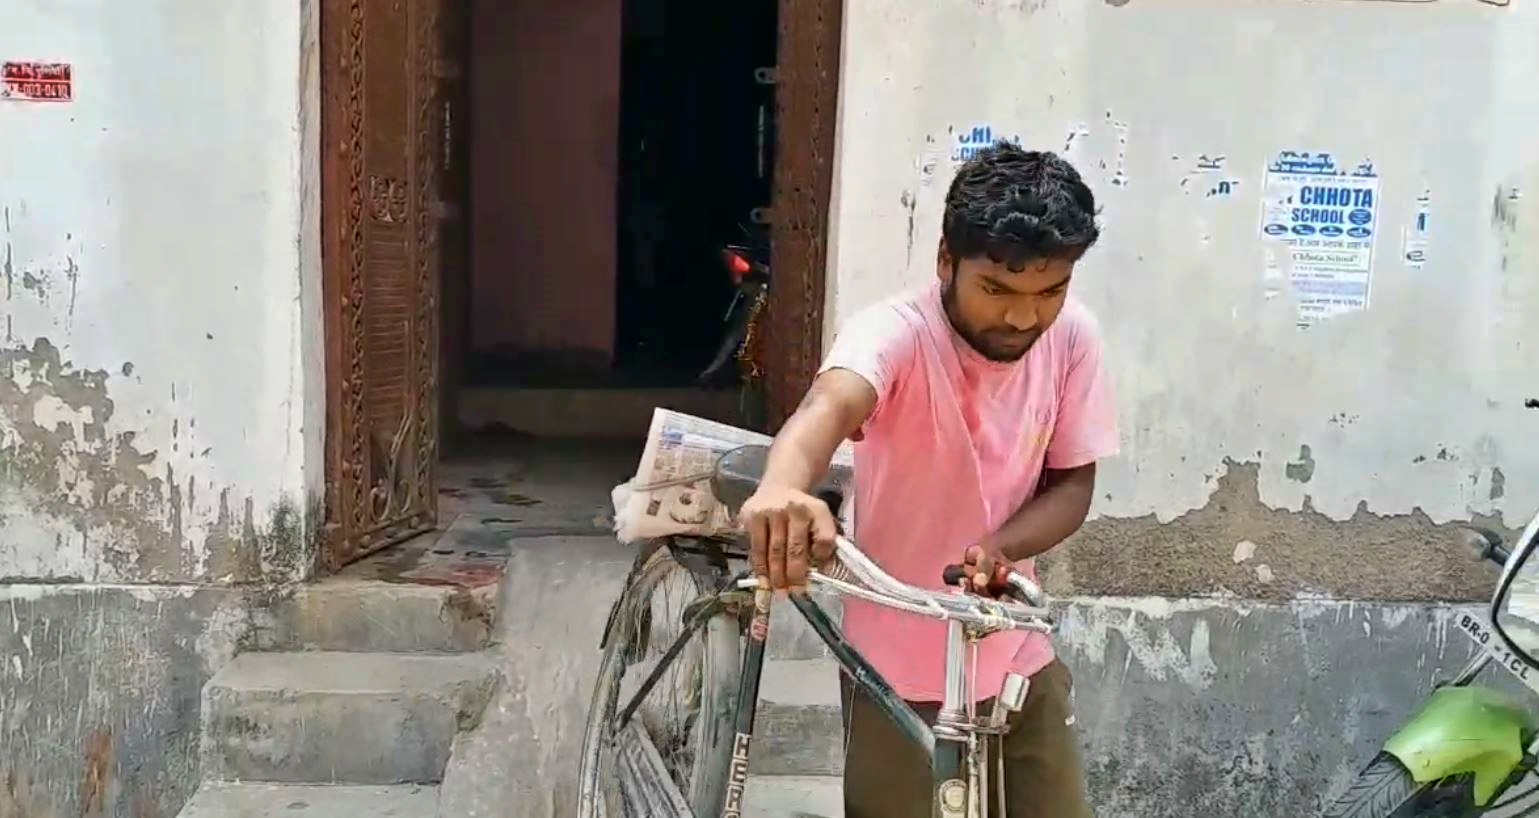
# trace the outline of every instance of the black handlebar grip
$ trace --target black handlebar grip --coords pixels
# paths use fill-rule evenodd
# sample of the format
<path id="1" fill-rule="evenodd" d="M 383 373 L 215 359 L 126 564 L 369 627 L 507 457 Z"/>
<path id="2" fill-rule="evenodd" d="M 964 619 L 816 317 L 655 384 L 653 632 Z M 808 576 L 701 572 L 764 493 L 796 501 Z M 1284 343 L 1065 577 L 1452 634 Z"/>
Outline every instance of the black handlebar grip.
<path id="1" fill-rule="evenodd" d="M 996 569 L 995 575 L 985 591 L 985 595 L 996 597 L 1006 596 L 1018 599 L 1024 603 L 1031 604 L 1010 582 L 1008 578 L 1012 570 L 1008 565 L 998 565 Z M 942 582 L 949 587 L 956 587 L 964 581 L 966 574 L 963 564 L 953 564 L 945 567 L 942 573 Z M 977 589 L 970 584 L 966 587 L 967 591 L 976 593 Z"/>

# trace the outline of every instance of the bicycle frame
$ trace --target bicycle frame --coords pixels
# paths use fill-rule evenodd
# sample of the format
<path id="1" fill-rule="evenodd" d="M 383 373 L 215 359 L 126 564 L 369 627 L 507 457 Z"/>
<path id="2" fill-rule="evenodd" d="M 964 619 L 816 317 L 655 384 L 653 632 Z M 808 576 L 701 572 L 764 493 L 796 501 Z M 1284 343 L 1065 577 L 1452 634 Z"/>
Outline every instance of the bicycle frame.
<path id="1" fill-rule="evenodd" d="M 865 568 L 854 572 L 875 579 L 876 588 L 861 587 L 816 571 L 813 579 L 845 593 L 869 598 L 886 594 L 886 605 L 934 614 L 940 610 L 971 611 L 967 621 L 949 618 L 945 696 L 935 726 L 931 728 L 845 638 L 840 628 L 815 601 L 804 595 L 789 595 L 794 606 L 822 640 L 851 682 L 871 699 L 909 741 L 921 749 L 933 768 L 932 817 L 937 818 L 984 818 L 987 813 L 988 775 L 979 738 L 1002 733 L 1009 713 L 1020 711 L 1028 685 L 1019 676 L 1009 676 L 987 723 L 972 719 L 973 681 L 964 668 L 972 644 L 1012 619 L 1002 607 L 992 608 L 976 597 L 939 598 L 947 604 L 926 601 L 880 571 L 849 542 L 841 540 L 841 557 Z M 736 706 L 734 735 L 722 818 L 741 818 L 753 733 L 774 594 L 745 573 L 729 580 L 725 552 L 711 544 L 704 551 L 672 540 L 666 543 L 679 563 L 720 590 L 698 600 L 684 613 L 685 627 L 621 712 L 615 729 L 623 728 L 681 649 L 706 622 L 731 607 L 752 606 Z M 1047 631 L 1045 608 L 1018 608 L 1016 616 L 1028 617 L 1034 629 Z M 683 798 L 665 792 L 651 814 L 675 813 Z"/>
<path id="2" fill-rule="evenodd" d="M 963 764 L 964 745 L 956 740 L 939 741 L 929 727 L 896 693 L 888 683 L 845 639 L 840 629 L 815 601 L 801 595 L 790 595 L 792 603 L 829 649 L 835 659 L 854 684 L 861 688 L 894 723 L 907 738 L 923 749 L 935 772 L 937 799 L 943 790 L 949 795 L 961 783 L 960 774 Z M 754 605 L 738 701 L 736 728 L 726 801 L 721 818 L 741 818 L 749 765 L 749 756 L 774 592 L 760 587 L 754 591 Z M 932 811 L 935 815 L 962 816 L 962 811 Z"/>

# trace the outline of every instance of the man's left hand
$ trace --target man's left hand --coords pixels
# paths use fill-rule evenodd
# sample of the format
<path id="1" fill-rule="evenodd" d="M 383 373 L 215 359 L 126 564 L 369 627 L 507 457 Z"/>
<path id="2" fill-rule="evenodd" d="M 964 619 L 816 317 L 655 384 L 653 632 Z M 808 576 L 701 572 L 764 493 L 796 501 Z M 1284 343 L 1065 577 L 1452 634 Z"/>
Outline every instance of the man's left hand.
<path id="1" fill-rule="evenodd" d="M 991 586 L 998 587 L 1002 582 L 1005 573 L 1011 566 L 1011 562 L 998 547 L 985 543 L 968 547 L 964 553 L 963 566 L 965 581 L 971 589 L 980 594 L 989 594 Z"/>

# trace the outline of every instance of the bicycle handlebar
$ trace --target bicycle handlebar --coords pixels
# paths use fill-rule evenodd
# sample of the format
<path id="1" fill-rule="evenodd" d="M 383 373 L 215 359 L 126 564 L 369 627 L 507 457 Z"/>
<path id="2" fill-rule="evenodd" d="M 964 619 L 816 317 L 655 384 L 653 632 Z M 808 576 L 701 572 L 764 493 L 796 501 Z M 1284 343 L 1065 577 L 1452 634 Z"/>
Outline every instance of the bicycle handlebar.
<path id="1" fill-rule="evenodd" d="M 998 565 L 985 590 L 992 597 L 1009 596 L 1026 605 L 1043 608 L 1047 607 L 1046 595 L 1038 585 L 1010 565 Z M 959 564 L 945 566 L 942 575 L 942 582 L 948 586 L 956 586 L 964 581 L 966 574 L 965 566 Z"/>
<path id="2" fill-rule="evenodd" d="M 1004 579 L 1014 596 L 1024 597 L 1028 602 L 992 598 L 955 591 L 939 592 L 906 584 L 887 574 L 846 538 L 836 538 L 835 562 L 824 569 L 813 570 L 811 577 L 814 582 L 842 594 L 859 598 L 891 608 L 946 621 L 957 621 L 992 630 L 1033 630 L 1049 634 L 1053 629 L 1053 619 L 1044 594 L 1034 583 L 1014 569 L 1004 566 Z"/>

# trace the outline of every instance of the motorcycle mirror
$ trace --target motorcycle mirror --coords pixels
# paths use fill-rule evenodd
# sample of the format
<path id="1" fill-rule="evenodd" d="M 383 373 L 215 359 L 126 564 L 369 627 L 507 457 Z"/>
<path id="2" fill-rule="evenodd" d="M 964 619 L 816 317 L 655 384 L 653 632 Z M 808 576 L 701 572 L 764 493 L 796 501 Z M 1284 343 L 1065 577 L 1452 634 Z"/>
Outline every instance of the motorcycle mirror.
<path id="1" fill-rule="evenodd" d="M 1539 530 L 1539 515 L 1525 529 L 1503 573 L 1492 602 L 1491 619 L 1494 629 L 1507 646 L 1529 667 L 1539 667 L 1539 662 L 1534 657 L 1539 654 L 1539 557 L 1535 557 L 1536 534 Z"/>
<path id="2" fill-rule="evenodd" d="M 1473 525 L 1465 525 L 1458 528 L 1460 539 L 1478 558 L 1494 562 L 1500 566 L 1505 567 L 1510 557 L 1510 553 L 1504 543 L 1502 535 L 1490 529 Z"/>
<path id="3" fill-rule="evenodd" d="M 1484 537 L 1474 530 L 1461 526 L 1458 530 L 1458 538 L 1462 544 L 1474 553 L 1477 557 L 1485 558 L 1488 545 Z"/>

